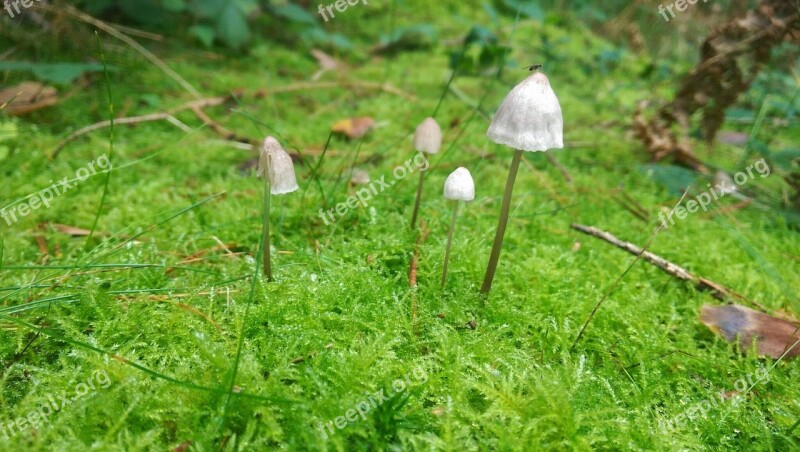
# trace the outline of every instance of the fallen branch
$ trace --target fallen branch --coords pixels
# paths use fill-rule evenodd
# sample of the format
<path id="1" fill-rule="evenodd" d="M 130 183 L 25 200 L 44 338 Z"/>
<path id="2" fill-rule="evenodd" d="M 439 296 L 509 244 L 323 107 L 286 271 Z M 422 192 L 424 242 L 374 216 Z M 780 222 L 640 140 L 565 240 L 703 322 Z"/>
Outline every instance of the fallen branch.
<path id="1" fill-rule="evenodd" d="M 612 234 L 593 227 L 576 224 L 572 224 L 571 228 L 591 236 L 601 239 L 646 261 L 658 267 L 670 275 L 678 279 L 692 283 L 699 291 L 708 291 L 715 298 L 722 301 L 730 301 L 730 299 L 740 300 L 751 304 L 766 312 L 766 308 L 757 302 L 750 300 L 728 288 L 722 285 L 702 277 L 696 276 L 684 268 L 665 259 L 655 254 L 645 250 L 631 243 L 619 239 Z"/>
<path id="2" fill-rule="evenodd" d="M 236 98 L 244 97 L 244 92 L 234 92 L 229 95 L 209 98 L 196 99 L 163 112 L 133 117 L 114 119 L 114 125 L 135 124 L 147 122 L 166 120 L 186 132 L 192 130 L 173 116 L 179 112 L 190 110 L 205 124 L 225 140 L 246 144 L 257 148 L 261 141 L 239 136 L 225 128 L 215 121 L 202 110 L 205 108 L 218 106 Z M 378 90 L 397 95 L 409 99 L 414 97 L 388 84 L 356 81 L 354 82 L 338 83 L 334 82 L 312 83 L 303 82 L 270 89 L 265 89 L 255 92 L 253 98 L 260 99 L 271 94 L 275 94 L 316 89 L 328 89 L 344 87 Z M 111 122 L 106 120 L 79 129 L 60 142 L 50 153 L 50 159 L 54 159 L 67 144 L 82 136 L 97 130 L 110 127 Z"/>
<path id="3" fill-rule="evenodd" d="M 168 113 L 156 113 L 147 115 L 117 119 L 113 120 L 115 125 L 126 124 L 137 124 L 147 122 L 166 120 L 185 132 L 191 131 L 191 128 L 178 120 Z M 51 152 L 50 158 L 54 159 L 67 144 L 84 135 L 100 129 L 110 127 L 112 121 L 106 120 L 82 128 L 74 132 L 69 136 L 58 144 Z"/>

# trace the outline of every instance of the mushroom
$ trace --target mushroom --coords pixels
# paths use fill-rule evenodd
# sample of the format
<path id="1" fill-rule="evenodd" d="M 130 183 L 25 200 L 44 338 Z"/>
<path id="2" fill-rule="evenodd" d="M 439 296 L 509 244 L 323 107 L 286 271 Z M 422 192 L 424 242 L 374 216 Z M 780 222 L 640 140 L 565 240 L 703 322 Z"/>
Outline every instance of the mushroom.
<path id="1" fill-rule="evenodd" d="M 414 146 L 416 151 L 430 154 L 434 154 L 438 153 L 441 147 L 442 139 L 442 132 L 440 127 L 434 118 L 428 117 L 417 127 L 414 137 Z M 425 170 L 420 169 L 420 173 L 415 203 L 412 215 L 411 226 L 412 230 L 417 227 L 417 219 L 422 193 Z"/>
<path id="2" fill-rule="evenodd" d="M 537 70 L 513 88 L 500 105 L 487 132 L 487 137 L 496 143 L 508 146 L 515 150 L 504 193 L 499 221 L 487 269 L 481 290 L 482 294 L 488 294 L 491 288 L 498 262 L 509 215 L 511 199 L 514 184 L 523 152 L 544 151 L 563 148 L 563 118 L 559 102 L 545 75 Z"/>
<path id="3" fill-rule="evenodd" d="M 364 170 L 360 169 L 354 169 L 352 173 L 350 181 L 351 185 L 364 185 L 369 184 L 371 180 L 368 172 Z"/>
<path id="4" fill-rule="evenodd" d="M 280 195 L 294 192 L 299 188 L 296 179 L 293 163 L 291 157 L 274 137 L 268 136 L 262 143 L 257 173 L 257 177 L 263 178 L 265 183 L 264 204 L 264 245 L 263 254 L 264 274 L 268 281 L 272 281 L 270 235 L 270 201 L 271 195 Z"/>
<path id="5" fill-rule="evenodd" d="M 459 167 L 447 177 L 444 186 L 443 194 L 446 199 L 456 201 L 454 207 L 448 235 L 441 282 L 441 287 L 444 288 L 446 283 L 447 271 L 453 236 L 456 224 L 459 208 L 463 201 L 470 201 L 474 200 L 475 194 L 475 188 L 473 179 L 469 171 L 463 167 Z"/>

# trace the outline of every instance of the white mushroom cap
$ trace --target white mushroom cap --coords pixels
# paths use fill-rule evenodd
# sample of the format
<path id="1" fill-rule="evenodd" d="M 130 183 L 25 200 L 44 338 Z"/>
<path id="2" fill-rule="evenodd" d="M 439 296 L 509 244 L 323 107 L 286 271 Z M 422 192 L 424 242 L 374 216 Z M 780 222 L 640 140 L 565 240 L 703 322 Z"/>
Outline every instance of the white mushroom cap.
<path id="1" fill-rule="evenodd" d="M 285 151 L 277 140 L 270 135 L 264 141 L 260 149 L 260 156 L 257 175 L 262 178 L 268 174 L 271 194 L 276 195 L 289 193 L 295 191 L 299 188 L 296 179 L 293 163 L 290 155 Z"/>
<path id="2" fill-rule="evenodd" d="M 466 201 L 470 201 L 474 200 L 475 194 L 475 188 L 473 179 L 469 170 L 463 167 L 459 167 L 447 177 L 444 186 L 444 197 L 449 200 Z"/>
<path id="3" fill-rule="evenodd" d="M 414 137 L 414 149 L 420 152 L 425 152 L 429 154 L 434 154 L 438 153 L 441 147 L 442 139 L 442 132 L 440 127 L 434 118 L 428 117 L 416 129 Z"/>
<path id="4" fill-rule="evenodd" d="M 368 184 L 371 180 L 368 172 L 364 170 L 360 169 L 355 169 L 352 174 L 351 179 L 351 184 L 356 185 L 363 185 Z"/>
<path id="5" fill-rule="evenodd" d="M 494 142 L 525 151 L 545 151 L 549 149 L 563 149 L 563 118 L 561 108 L 557 97 L 550 85 L 547 77 L 542 72 L 536 72 L 515 86 L 505 98 L 498 109 L 487 132 L 487 136 Z"/>
<path id="6" fill-rule="evenodd" d="M 725 172 L 720 170 L 715 173 L 713 180 L 714 188 L 719 188 L 723 195 L 732 193 L 737 191 L 738 189 L 730 175 Z"/>

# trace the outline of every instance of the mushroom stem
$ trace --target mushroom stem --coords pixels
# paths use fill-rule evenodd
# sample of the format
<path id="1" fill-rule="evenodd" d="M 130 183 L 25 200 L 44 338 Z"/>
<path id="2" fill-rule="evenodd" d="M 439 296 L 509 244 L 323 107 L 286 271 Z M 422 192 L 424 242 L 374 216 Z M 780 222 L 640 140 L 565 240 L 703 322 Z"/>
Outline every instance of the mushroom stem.
<path id="1" fill-rule="evenodd" d="M 452 240 L 456 224 L 459 208 L 461 204 L 461 201 L 456 201 L 448 234 L 446 249 L 444 260 L 442 276 L 441 283 L 441 287 L 444 288 L 446 284 L 447 273 L 450 253 L 451 250 Z"/>
<path id="2" fill-rule="evenodd" d="M 420 174 L 416 196 L 416 198 L 411 221 L 411 230 L 415 229 L 417 226 L 417 218 L 421 200 L 423 185 L 425 171 L 419 170 Z"/>
<path id="3" fill-rule="evenodd" d="M 501 213 L 487 269 L 480 293 L 487 294 L 490 292 L 499 259 L 501 249 L 508 220 L 513 189 L 523 152 L 522 150 L 516 150 L 510 168 L 501 209 Z"/>
<path id="4" fill-rule="evenodd" d="M 270 202 L 271 198 L 270 187 L 270 182 L 268 177 L 265 177 L 265 194 L 264 207 L 263 248 L 263 262 L 264 276 L 270 283 L 273 279 L 272 277 L 271 260 L 270 231 Z"/>

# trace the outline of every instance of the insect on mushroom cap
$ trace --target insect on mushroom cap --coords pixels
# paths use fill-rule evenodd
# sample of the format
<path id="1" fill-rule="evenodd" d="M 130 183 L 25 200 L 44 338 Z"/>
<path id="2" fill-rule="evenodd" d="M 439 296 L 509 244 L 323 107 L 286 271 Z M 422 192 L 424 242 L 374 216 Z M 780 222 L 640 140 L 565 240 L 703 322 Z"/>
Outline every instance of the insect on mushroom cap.
<path id="1" fill-rule="evenodd" d="M 535 72 L 512 89 L 500 105 L 487 132 L 487 136 L 494 142 L 525 151 L 543 151 L 563 148 L 563 118 L 561 108 L 557 97 L 550 84 L 546 75 L 541 72 Z"/>
<path id="2" fill-rule="evenodd" d="M 286 152 L 275 138 L 268 136 L 264 141 L 260 149 L 260 155 L 257 175 L 262 178 L 268 175 L 270 184 L 270 192 L 274 195 L 286 194 L 295 191 L 299 188 L 297 183 L 292 159 L 290 155 Z"/>
<path id="3" fill-rule="evenodd" d="M 448 176 L 444 185 L 444 192 L 443 194 L 446 199 L 460 201 L 470 201 L 474 200 L 475 194 L 475 188 L 473 179 L 469 170 L 463 167 L 459 167 Z"/>
<path id="4" fill-rule="evenodd" d="M 428 117 L 416 129 L 414 137 L 414 146 L 417 151 L 421 152 L 425 152 L 429 154 L 435 154 L 439 152 L 442 142 L 442 132 L 440 126 L 434 118 Z"/>

